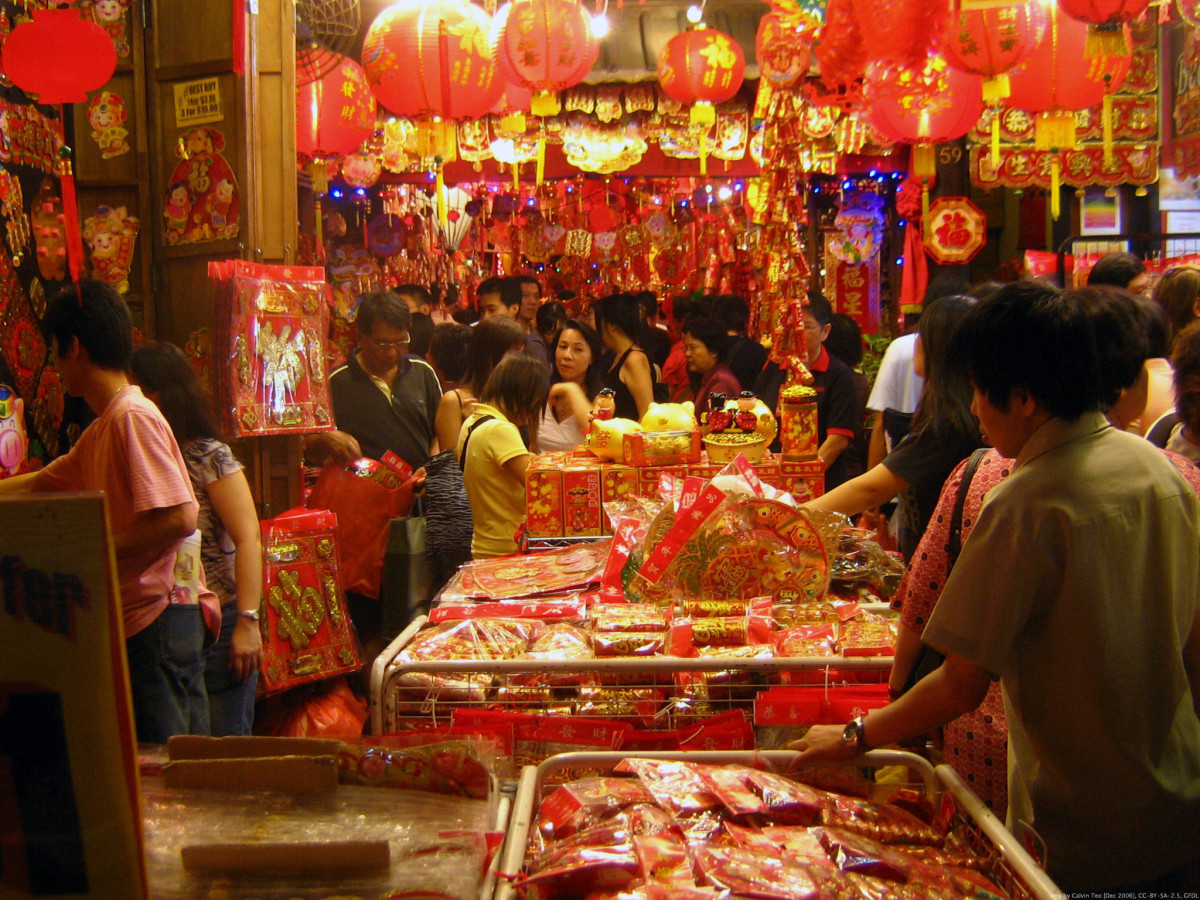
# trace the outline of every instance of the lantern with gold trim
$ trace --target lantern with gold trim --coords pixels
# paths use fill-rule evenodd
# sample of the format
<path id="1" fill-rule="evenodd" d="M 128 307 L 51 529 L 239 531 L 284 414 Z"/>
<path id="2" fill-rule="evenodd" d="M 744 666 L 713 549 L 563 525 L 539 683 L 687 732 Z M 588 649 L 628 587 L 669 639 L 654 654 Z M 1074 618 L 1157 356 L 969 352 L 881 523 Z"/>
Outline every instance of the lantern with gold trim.
<path id="1" fill-rule="evenodd" d="M 500 74 L 505 81 L 533 92 L 531 111 L 536 116 L 554 116 L 561 110 L 557 93 L 579 83 L 588 73 L 599 56 L 599 40 L 592 34 L 589 15 L 576 0 L 515 0 L 497 11 L 492 27 L 491 41 Z"/>
<path id="2" fill-rule="evenodd" d="M 696 27 L 683 32 L 670 39 L 660 53 L 657 72 L 660 86 L 667 97 L 679 103 L 691 104 L 690 121 L 703 129 L 701 140 L 701 175 L 706 174 L 706 143 L 707 129 L 716 122 L 715 105 L 734 97 L 743 83 L 745 67 L 744 53 L 736 41 L 721 32 L 705 27 Z"/>
<path id="3" fill-rule="evenodd" d="M 1058 7 L 1072 17 L 1089 24 L 1085 53 L 1088 58 L 1130 54 L 1132 50 L 1125 28 L 1147 10 L 1150 0 L 1058 0 Z"/>
<path id="4" fill-rule="evenodd" d="M 950 18 L 939 37 L 940 53 L 953 68 L 983 76 L 983 99 L 985 103 L 997 105 L 1011 93 L 1008 72 L 1029 58 L 1040 43 L 1046 31 L 1047 14 L 1040 0 L 1025 0 L 1001 6 L 964 9 Z M 992 117 L 991 138 L 992 164 L 998 168 L 1000 164 L 1000 116 L 998 108 Z"/>
<path id="5" fill-rule="evenodd" d="M 931 54 L 922 69 L 875 66 L 871 71 L 866 88 L 870 121 L 887 139 L 913 144 L 913 174 L 922 181 L 924 188 L 922 195 L 923 210 L 928 210 L 928 189 L 935 172 L 934 145 L 959 138 L 968 133 L 982 114 L 982 77 L 950 67 L 941 55 Z"/>
<path id="6" fill-rule="evenodd" d="M 460 0 L 402 0 L 380 11 L 364 38 L 362 60 L 372 92 L 383 106 L 399 116 L 439 116 L 450 119 L 477 118 L 487 114 L 499 100 L 505 85 L 498 75 L 489 44 L 490 18 L 482 8 Z"/>
<path id="7" fill-rule="evenodd" d="M 1011 95 L 1005 102 L 1007 106 L 1038 114 L 1035 124 L 1035 145 L 1038 150 L 1051 151 L 1051 215 L 1056 218 L 1061 210 L 1059 191 L 1061 168 L 1060 151 L 1074 149 L 1076 145 L 1075 111 L 1102 104 L 1105 166 L 1113 165 L 1111 95 L 1123 84 L 1133 58 L 1128 54 L 1103 55 L 1085 59 L 1088 26 L 1068 15 L 1060 8 L 1052 11 L 1045 36 L 1028 61 L 1010 74 Z"/>

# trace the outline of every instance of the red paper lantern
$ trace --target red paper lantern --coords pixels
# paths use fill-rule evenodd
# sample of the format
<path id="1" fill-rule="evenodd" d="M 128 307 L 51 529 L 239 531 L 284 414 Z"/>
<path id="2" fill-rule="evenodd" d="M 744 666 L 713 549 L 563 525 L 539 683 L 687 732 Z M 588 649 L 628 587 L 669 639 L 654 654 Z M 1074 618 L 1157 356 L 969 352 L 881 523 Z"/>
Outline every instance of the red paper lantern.
<path id="1" fill-rule="evenodd" d="M 921 66 L 932 47 L 933 41 L 950 15 L 949 3 L 926 0 L 851 0 L 852 12 L 862 38 L 866 58 L 869 63 L 916 68 Z"/>
<path id="2" fill-rule="evenodd" d="M 36 96 L 39 103 L 50 105 L 85 102 L 88 92 L 99 88 L 110 80 L 116 67 L 117 54 L 112 40 L 104 29 L 93 21 L 82 19 L 79 8 L 33 9 L 32 19 L 15 27 L 2 43 L 3 73 L 23 92 Z"/>
<path id="3" fill-rule="evenodd" d="M 1124 27 L 1143 14 L 1149 6 L 1149 0 L 1058 0 L 1058 7 L 1073 18 L 1089 24 L 1086 53 L 1088 57 L 1127 53 L 1131 50 L 1124 32 Z"/>
<path id="4" fill-rule="evenodd" d="M 297 152 L 308 157 L 323 158 L 350 154 L 372 135 L 376 122 L 377 105 L 364 71 L 357 63 L 343 56 L 335 54 L 339 60 L 322 78 L 299 87 L 296 92 Z"/>
<path id="5" fill-rule="evenodd" d="M 756 55 L 762 76 L 774 87 L 781 88 L 790 87 L 807 74 L 811 60 L 811 50 L 808 36 L 804 29 L 788 23 L 776 12 L 765 14 L 760 21 L 756 35 Z"/>
<path id="6" fill-rule="evenodd" d="M 498 75 L 489 44 L 490 18 L 482 8 L 459 0 L 401 0 L 381 11 L 370 27 L 363 42 L 362 62 L 374 95 L 383 106 L 397 115 L 414 117 L 436 115 L 451 119 L 478 118 L 488 113 L 502 94 L 505 85 Z"/>
<path id="7" fill-rule="evenodd" d="M 1128 73 L 1131 62 L 1131 55 L 1108 55 L 1085 59 L 1088 26 L 1065 14 L 1060 8 L 1052 14 L 1044 39 L 1025 63 L 1010 74 L 1011 95 L 1006 102 L 1007 106 L 1033 112 L 1053 110 L 1080 110 L 1101 104 L 1105 94 L 1117 91 Z"/>
<path id="8" fill-rule="evenodd" d="M 950 67 L 942 56 L 930 55 L 922 69 L 877 67 L 873 69 L 867 84 L 868 108 L 871 121 L 888 139 L 910 143 L 935 144 L 953 140 L 967 134 L 982 115 L 982 78 Z"/>
<path id="9" fill-rule="evenodd" d="M 669 40 L 660 53 L 657 71 L 660 85 L 669 98 L 683 104 L 692 104 L 692 122 L 699 124 L 711 124 L 716 121 L 713 106 L 735 96 L 743 82 L 745 66 L 744 54 L 738 43 L 725 34 L 709 28 L 693 28 L 678 34 Z"/>
<path id="10" fill-rule="evenodd" d="M 492 27 L 492 47 L 499 71 L 504 81 L 534 92 L 532 112 L 537 115 L 555 115 L 558 111 L 557 92 L 579 83 L 590 71 L 599 56 L 599 42 L 592 33 L 590 19 L 585 9 L 574 0 L 515 0 L 497 11 Z"/>
<path id="11" fill-rule="evenodd" d="M 964 10 L 953 16 L 942 29 L 939 36 L 940 53 L 952 67 L 984 77 L 984 101 L 1000 100 L 1009 95 L 1009 85 L 1006 73 L 1029 58 L 1042 40 L 1047 24 L 1047 14 L 1040 0 L 1026 0 L 1005 6 Z"/>

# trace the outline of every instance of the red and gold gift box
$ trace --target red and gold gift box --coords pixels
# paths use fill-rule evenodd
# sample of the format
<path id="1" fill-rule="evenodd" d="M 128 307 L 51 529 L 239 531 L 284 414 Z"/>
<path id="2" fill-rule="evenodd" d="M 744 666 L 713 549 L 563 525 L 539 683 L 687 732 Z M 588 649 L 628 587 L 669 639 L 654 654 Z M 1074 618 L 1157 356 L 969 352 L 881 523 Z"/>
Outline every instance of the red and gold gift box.
<path id="1" fill-rule="evenodd" d="M 803 462 L 784 460 L 779 463 L 781 471 L 780 479 L 782 488 L 792 494 L 796 501 L 802 503 L 820 496 L 824 493 L 824 481 L 825 469 L 823 464 L 819 459 Z"/>
<path id="2" fill-rule="evenodd" d="M 636 432 L 624 435 L 623 456 L 625 464 L 637 467 L 652 466 L 656 467 L 684 465 L 699 462 L 701 457 L 701 436 L 698 430 L 687 431 L 662 431 Z"/>
<path id="3" fill-rule="evenodd" d="M 818 439 L 816 392 L 811 388 L 796 386 L 783 390 L 781 400 L 780 438 L 783 460 L 801 461 L 813 459 L 817 455 Z"/>
<path id="4" fill-rule="evenodd" d="M 602 503 L 605 504 L 638 495 L 639 485 L 639 473 L 637 469 L 628 466 L 616 464 L 606 464 L 601 467 L 601 481 Z M 605 534 L 609 532 L 607 520 L 604 525 Z"/>
<path id="5" fill-rule="evenodd" d="M 526 530 L 529 536 L 535 538 L 564 536 L 563 487 L 561 461 L 555 466 L 555 460 L 545 460 L 543 456 L 534 456 L 526 475 Z"/>
<path id="6" fill-rule="evenodd" d="M 275 693 L 301 684 L 360 669 L 360 662 L 339 579 L 339 565 L 336 541 L 337 516 L 328 510 L 314 511 L 298 508 L 261 523 L 264 549 L 264 592 L 263 617 L 260 626 L 263 637 L 262 685 L 265 693 Z"/>
<path id="7" fill-rule="evenodd" d="M 660 479 L 663 474 L 669 474 L 681 481 L 689 474 L 688 466 L 658 466 L 654 467 L 647 467 L 638 469 L 639 485 L 639 495 L 646 497 L 656 497 L 659 486 Z"/>
<path id="8" fill-rule="evenodd" d="M 563 534 L 567 536 L 597 536 L 601 535 L 603 515 L 601 507 L 601 466 L 587 467 L 577 465 L 562 469 L 562 482 Z"/>

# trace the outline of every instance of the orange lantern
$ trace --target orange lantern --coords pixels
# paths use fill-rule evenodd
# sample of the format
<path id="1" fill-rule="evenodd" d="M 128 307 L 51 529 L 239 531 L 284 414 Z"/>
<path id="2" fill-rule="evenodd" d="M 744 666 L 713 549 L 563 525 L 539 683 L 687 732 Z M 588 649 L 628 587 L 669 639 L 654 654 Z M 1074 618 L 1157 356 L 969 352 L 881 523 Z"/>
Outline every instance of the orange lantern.
<path id="1" fill-rule="evenodd" d="M 756 55 L 762 76 L 775 88 L 784 88 L 792 86 L 808 72 L 811 58 L 810 38 L 805 29 L 792 24 L 777 13 L 771 12 L 764 15 L 760 21 L 756 35 Z"/>
<path id="2" fill-rule="evenodd" d="M 321 78 L 296 89 L 297 153 L 309 157 L 324 158 L 352 153 L 371 136 L 375 128 L 377 105 L 364 71 L 355 61 L 335 53 L 339 61 Z"/>
<path id="3" fill-rule="evenodd" d="M 599 56 L 599 42 L 592 33 L 590 19 L 585 9 L 574 0 L 516 0 L 497 11 L 492 27 L 492 46 L 503 81 L 534 91 L 531 111 L 538 116 L 556 115 L 559 110 L 557 92 L 579 83 L 590 71 Z"/>
<path id="4" fill-rule="evenodd" d="M 372 92 L 382 105 L 399 116 L 439 116 L 450 119 L 477 118 L 487 114 L 502 94 L 504 85 L 497 73 L 489 42 L 491 19 L 482 8 L 460 0 L 401 0 L 381 11 L 369 28 L 363 43 L 362 60 Z"/>
<path id="5" fill-rule="evenodd" d="M 966 9 L 952 17 L 943 28 L 939 36 L 940 53 L 951 67 L 983 77 L 983 97 L 986 103 L 1009 97 L 1010 89 L 1007 73 L 1030 57 L 1042 39 L 1046 29 L 1047 14 L 1040 0 L 1025 0 L 1004 6 Z"/>
<path id="6" fill-rule="evenodd" d="M 742 85 L 745 67 L 744 53 L 738 43 L 728 36 L 713 29 L 698 27 L 683 32 L 670 39 L 660 53 L 657 71 L 660 85 L 667 96 L 680 104 L 692 104 L 691 119 L 693 124 L 708 126 L 715 123 L 715 105 L 734 97 Z"/>
<path id="7" fill-rule="evenodd" d="M 1087 57 L 1128 54 L 1131 50 L 1124 28 L 1145 12 L 1149 5 L 1149 0 L 1058 0 L 1058 6 L 1070 16 L 1089 24 L 1086 52 Z"/>

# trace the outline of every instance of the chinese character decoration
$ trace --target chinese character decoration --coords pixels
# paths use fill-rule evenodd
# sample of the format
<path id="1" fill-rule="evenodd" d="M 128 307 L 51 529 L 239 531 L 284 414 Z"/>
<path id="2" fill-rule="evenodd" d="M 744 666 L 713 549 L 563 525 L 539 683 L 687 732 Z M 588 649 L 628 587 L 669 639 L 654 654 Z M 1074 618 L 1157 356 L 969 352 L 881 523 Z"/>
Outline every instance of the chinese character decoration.
<path id="1" fill-rule="evenodd" d="M 742 84 L 745 68 L 744 54 L 737 42 L 723 33 L 704 27 L 697 27 L 678 34 L 667 42 L 660 55 L 658 65 L 658 79 L 663 91 L 670 99 L 682 104 L 691 104 L 690 121 L 701 129 L 701 174 L 706 175 L 707 131 L 716 122 L 715 105 L 735 97 Z"/>
<path id="2" fill-rule="evenodd" d="M 974 203 L 965 197 L 941 197 L 930 206 L 928 230 L 930 239 L 926 242 L 926 250 L 938 264 L 959 265 L 968 263 L 986 243 L 986 217 Z"/>
<path id="3" fill-rule="evenodd" d="M 350 154 L 371 137 L 375 128 L 377 105 L 365 72 L 359 64 L 340 55 L 339 60 L 323 77 L 298 87 L 296 93 L 297 153 L 306 158 L 319 159 Z"/>
<path id="4" fill-rule="evenodd" d="M 1010 75 L 1011 95 L 1006 102 L 1007 107 L 1038 113 L 1035 129 L 1035 149 L 1051 151 L 1051 212 L 1055 219 L 1060 213 L 1059 190 L 1062 152 L 1076 148 L 1075 111 L 1103 104 L 1103 130 L 1106 165 L 1112 166 L 1112 127 L 1111 94 L 1119 89 L 1129 71 L 1132 57 L 1128 52 L 1085 58 L 1089 27 L 1058 8 L 1052 11 L 1045 36 L 1028 61 Z"/>
<path id="5" fill-rule="evenodd" d="M 1031 56 L 1046 32 L 1047 12 L 1039 0 L 1025 0 L 998 7 L 965 9 L 949 19 L 940 36 L 940 52 L 951 67 L 983 77 L 983 101 L 998 106 L 1011 92 L 1008 73 Z M 1000 115 L 992 115 L 991 148 L 993 165 L 1000 166 Z"/>

